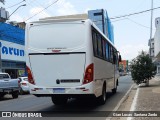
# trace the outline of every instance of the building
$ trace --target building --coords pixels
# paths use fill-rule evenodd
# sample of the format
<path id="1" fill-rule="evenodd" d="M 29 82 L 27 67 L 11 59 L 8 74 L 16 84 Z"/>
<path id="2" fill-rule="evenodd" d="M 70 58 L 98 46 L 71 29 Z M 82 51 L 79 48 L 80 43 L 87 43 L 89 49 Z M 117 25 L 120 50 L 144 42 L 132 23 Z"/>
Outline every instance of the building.
<path id="1" fill-rule="evenodd" d="M 5 72 L 10 74 L 12 78 L 17 78 L 19 76 L 25 75 L 26 71 L 25 70 L 26 66 L 25 59 L 25 41 L 24 39 L 25 33 L 24 29 L 22 29 L 17 26 L 13 26 L 13 25 L 1 22 L 0 23 L 0 48 L 1 52 L 0 57 L 1 57 L 0 62 L 0 68 L 2 72 Z"/>
<path id="2" fill-rule="evenodd" d="M 88 13 L 88 18 L 92 20 L 95 24 L 107 37 L 114 45 L 114 34 L 113 29 L 114 31 L 113 25 L 111 23 L 110 19 L 109 19 L 107 11 L 103 9 L 99 9 L 95 10 L 89 10 Z"/>
<path id="3" fill-rule="evenodd" d="M 148 47 L 149 45 L 149 55 L 153 62 L 155 58 L 154 57 L 154 39 L 153 37 L 150 41 L 149 39 Z"/>
<path id="4" fill-rule="evenodd" d="M 156 31 L 154 37 L 154 41 L 155 45 L 154 43 L 155 50 L 154 54 L 156 58 L 160 60 L 160 17 L 155 19 L 155 23 Z"/>
<path id="5" fill-rule="evenodd" d="M 150 53 L 149 51 L 150 54 L 151 59 L 152 57 L 153 64 L 154 62 L 157 67 L 157 73 L 160 74 L 160 17 L 159 17 L 155 19 L 155 24 L 156 30 L 153 40 L 152 38 L 149 42 L 150 51 L 149 49 Z"/>
<path id="6" fill-rule="evenodd" d="M 126 73 L 128 72 L 128 60 L 121 60 L 123 61 L 119 62 L 119 67 L 120 71 L 122 71 Z"/>

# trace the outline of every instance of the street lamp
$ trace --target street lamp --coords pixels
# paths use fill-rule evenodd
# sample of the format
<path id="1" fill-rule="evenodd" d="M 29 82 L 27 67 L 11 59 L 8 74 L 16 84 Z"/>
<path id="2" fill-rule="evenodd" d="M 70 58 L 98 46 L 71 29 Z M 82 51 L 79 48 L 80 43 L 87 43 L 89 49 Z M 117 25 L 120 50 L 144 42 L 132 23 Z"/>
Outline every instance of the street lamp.
<path id="1" fill-rule="evenodd" d="M 11 15 L 13 15 L 20 7 L 25 6 L 26 6 L 26 4 L 22 4 L 24 5 L 21 5 L 10 14 L 8 18 L 9 19 Z"/>

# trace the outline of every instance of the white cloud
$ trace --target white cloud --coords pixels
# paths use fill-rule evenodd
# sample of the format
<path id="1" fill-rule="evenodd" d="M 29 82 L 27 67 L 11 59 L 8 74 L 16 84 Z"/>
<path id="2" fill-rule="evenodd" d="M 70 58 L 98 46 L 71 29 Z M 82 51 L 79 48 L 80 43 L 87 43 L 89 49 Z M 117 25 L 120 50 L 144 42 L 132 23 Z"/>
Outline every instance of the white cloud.
<path id="1" fill-rule="evenodd" d="M 60 0 L 59 2 L 58 0 L 57 7 L 58 5 L 58 10 L 57 11 L 58 15 L 64 15 L 77 14 L 78 13 L 74 7 L 71 3 L 65 0 Z"/>
<path id="2" fill-rule="evenodd" d="M 86 8 L 84 11 L 84 13 L 88 13 L 89 10 L 91 10 L 91 8 Z"/>
<path id="3" fill-rule="evenodd" d="M 138 52 L 141 52 L 142 50 L 148 52 L 149 49 L 148 46 L 147 46 L 143 44 L 135 45 L 131 45 L 127 44 L 129 45 L 125 45 L 121 47 L 120 46 L 118 50 L 119 50 L 122 56 L 122 59 L 132 60 L 133 58 L 138 57 L 136 56 L 140 53 Z"/>
<path id="4" fill-rule="evenodd" d="M 32 17 L 33 15 L 36 15 L 35 17 L 39 19 L 39 18 L 50 17 L 50 14 L 47 13 L 47 12 L 43 11 L 44 8 L 43 7 L 35 7 L 30 10 L 30 13 Z M 36 14 L 37 14 L 37 15 Z"/>
<path id="5" fill-rule="evenodd" d="M 20 22 L 24 21 L 24 18 L 18 14 L 13 14 L 10 18 L 11 21 L 15 21 Z"/>

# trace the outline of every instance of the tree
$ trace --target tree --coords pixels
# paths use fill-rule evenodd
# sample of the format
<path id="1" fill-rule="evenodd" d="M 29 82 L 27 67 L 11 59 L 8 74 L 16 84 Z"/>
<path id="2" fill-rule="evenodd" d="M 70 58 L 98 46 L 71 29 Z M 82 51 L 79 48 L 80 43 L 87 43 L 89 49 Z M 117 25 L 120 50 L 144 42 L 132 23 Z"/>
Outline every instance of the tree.
<path id="1" fill-rule="evenodd" d="M 156 72 L 156 66 L 152 63 L 152 59 L 150 58 L 148 54 L 146 54 L 143 50 L 136 58 L 132 60 L 131 65 L 131 74 L 132 78 L 136 84 L 146 83 L 146 86 L 149 86 L 149 80 L 153 77 L 155 76 Z"/>

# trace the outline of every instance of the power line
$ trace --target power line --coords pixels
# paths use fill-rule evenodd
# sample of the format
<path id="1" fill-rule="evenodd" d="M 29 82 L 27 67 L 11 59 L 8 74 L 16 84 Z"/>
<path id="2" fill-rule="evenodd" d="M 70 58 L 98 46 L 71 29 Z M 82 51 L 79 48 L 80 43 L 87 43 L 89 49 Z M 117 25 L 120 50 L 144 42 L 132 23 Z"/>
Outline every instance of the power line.
<path id="1" fill-rule="evenodd" d="M 25 0 L 22 1 L 17 3 L 13 5 L 6 8 L 7 9 L 11 8 L 20 4 L 23 2 L 25 2 Z"/>
<path id="2" fill-rule="evenodd" d="M 123 18 L 121 19 L 116 20 L 110 22 L 113 22 L 111 23 L 116 22 L 126 20 L 128 18 Z"/>
<path id="3" fill-rule="evenodd" d="M 126 17 L 135 15 L 140 14 L 151 11 L 151 10 L 155 10 L 160 8 L 160 7 L 156 7 L 156 8 L 146 10 L 138 12 L 125 15 L 115 17 L 109 18 L 112 19 L 116 19 Z"/>
<path id="4" fill-rule="evenodd" d="M 140 26 L 145 28 L 150 29 L 150 27 L 143 25 L 129 18 L 125 18 L 128 20 Z"/>
<path id="5" fill-rule="evenodd" d="M 52 3 L 39 12 L 37 13 L 25 20 L 25 22 L 34 17 L 40 13 L 47 9 L 51 6 L 59 1 L 60 0 L 56 0 L 56 1 Z"/>
<path id="6" fill-rule="evenodd" d="M 127 20 L 136 24 L 140 26 L 145 28 L 150 29 L 150 27 L 146 26 L 135 21 L 129 18 L 125 18 L 121 19 L 112 21 L 112 23 L 115 22 Z M 156 29 L 151 29 L 154 30 Z"/>
<path id="7" fill-rule="evenodd" d="M 39 5 L 44 8 L 46 6 L 42 5 L 38 0 L 35 4 Z M 45 11 L 48 12 L 53 13 L 53 11 L 47 10 Z"/>
<path id="8" fill-rule="evenodd" d="M 38 10 L 37 7 L 37 5 L 32 5 L 34 4 L 38 2 L 39 1 L 33 0 L 28 4 L 27 5 L 27 6 L 31 6 L 31 8 L 33 8 L 37 10 Z M 42 10 L 44 8 L 43 6 Z M 43 11 L 42 14 L 44 14 Z M 36 1 L 36 2 L 35 3 L 35 1 Z"/>

